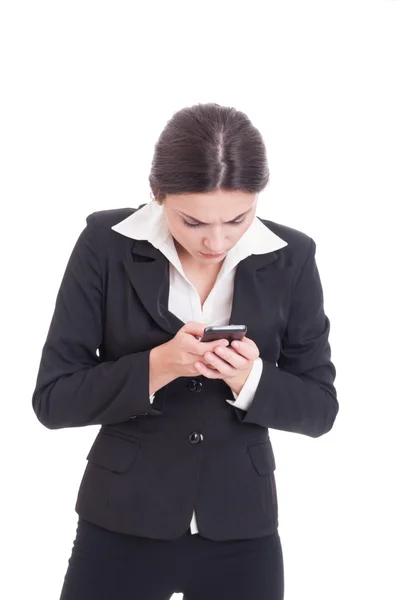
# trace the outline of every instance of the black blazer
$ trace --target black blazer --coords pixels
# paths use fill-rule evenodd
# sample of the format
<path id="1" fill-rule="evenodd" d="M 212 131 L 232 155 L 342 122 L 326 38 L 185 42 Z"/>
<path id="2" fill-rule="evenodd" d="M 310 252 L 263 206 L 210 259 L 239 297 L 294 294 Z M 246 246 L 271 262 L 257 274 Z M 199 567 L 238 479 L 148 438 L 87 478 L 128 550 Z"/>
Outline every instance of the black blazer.
<path id="1" fill-rule="evenodd" d="M 262 255 L 252 255 L 239 263 L 235 278 L 231 323 L 248 325 L 248 336 L 257 343 L 265 367 L 251 407 L 247 412 L 230 405 L 225 399 L 234 397 L 224 381 L 180 377 L 157 392 L 152 406 L 149 400 L 149 350 L 171 339 L 184 324 L 168 310 L 169 271 L 167 258 L 147 241 L 131 240 L 110 228 L 134 212 L 134 208 L 98 212 L 87 217 L 87 225 L 76 242 L 66 268 L 43 350 L 32 405 L 39 421 L 50 429 L 96 425 L 102 426 L 89 452 L 76 503 L 76 512 L 87 520 L 116 532 L 169 540 L 181 536 L 189 527 L 194 507 L 201 535 L 213 540 L 255 538 L 274 532 L 278 527 L 278 507 L 274 473 L 275 461 L 268 428 L 320 437 L 332 428 L 338 409 L 328 334 L 330 325 L 323 308 L 323 293 L 315 259 L 315 243 L 307 234 L 272 221 L 261 221 L 289 244 L 282 249 Z"/>

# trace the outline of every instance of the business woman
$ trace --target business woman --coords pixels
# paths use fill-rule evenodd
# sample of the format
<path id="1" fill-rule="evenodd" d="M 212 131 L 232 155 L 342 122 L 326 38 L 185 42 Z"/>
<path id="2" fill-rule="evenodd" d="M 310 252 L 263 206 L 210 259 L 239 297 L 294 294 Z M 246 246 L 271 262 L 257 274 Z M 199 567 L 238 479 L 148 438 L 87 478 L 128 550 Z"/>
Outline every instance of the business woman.
<path id="1" fill-rule="evenodd" d="M 317 438 L 331 430 L 339 409 L 334 382 L 336 374 L 328 339 L 330 323 L 324 312 L 322 287 L 315 259 L 315 242 L 301 231 L 256 216 L 258 194 L 266 187 L 269 176 L 265 147 L 260 133 L 243 112 L 214 104 L 200 104 L 177 111 L 168 122 L 156 145 L 149 180 L 154 199 L 137 209 L 125 208 L 92 213 L 71 254 L 60 288 L 39 368 L 32 406 L 40 422 L 50 429 L 101 425 L 88 456 L 76 503 L 77 530 L 61 594 L 61 600 L 163 600 L 182 592 L 185 600 L 282 600 L 284 593 L 284 570 L 278 518 L 275 464 L 269 429 L 278 429 Z M 230 324 L 246 324 L 247 336 L 239 343 L 199 341 L 205 325 Z"/>

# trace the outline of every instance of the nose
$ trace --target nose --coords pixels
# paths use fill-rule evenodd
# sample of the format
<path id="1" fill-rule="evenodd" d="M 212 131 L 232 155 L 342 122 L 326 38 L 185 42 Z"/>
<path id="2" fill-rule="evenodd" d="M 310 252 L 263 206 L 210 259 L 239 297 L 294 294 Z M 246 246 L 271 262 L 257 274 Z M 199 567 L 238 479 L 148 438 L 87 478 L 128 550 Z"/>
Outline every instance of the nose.
<path id="1" fill-rule="evenodd" d="M 224 234 L 220 231 L 214 230 L 208 237 L 204 239 L 204 244 L 211 254 L 216 254 L 220 253 L 224 251 Z"/>

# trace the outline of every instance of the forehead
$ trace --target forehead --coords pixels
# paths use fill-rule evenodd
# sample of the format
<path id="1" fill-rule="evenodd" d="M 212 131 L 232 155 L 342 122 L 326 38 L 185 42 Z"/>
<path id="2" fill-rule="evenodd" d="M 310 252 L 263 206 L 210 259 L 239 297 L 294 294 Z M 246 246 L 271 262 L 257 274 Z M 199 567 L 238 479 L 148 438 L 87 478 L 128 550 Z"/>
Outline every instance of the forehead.
<path id="1" fill-rule="evenodd" d="M 185 215 L 206 223 L 221 223 L 230 221 L 251 209 L 257 200 L 257 193 L 252 193 L 239 191 L 223 192 L 218 191 L 209 193 L 178 195 L 168 195 L 164 203 L 165 211 Z"/>

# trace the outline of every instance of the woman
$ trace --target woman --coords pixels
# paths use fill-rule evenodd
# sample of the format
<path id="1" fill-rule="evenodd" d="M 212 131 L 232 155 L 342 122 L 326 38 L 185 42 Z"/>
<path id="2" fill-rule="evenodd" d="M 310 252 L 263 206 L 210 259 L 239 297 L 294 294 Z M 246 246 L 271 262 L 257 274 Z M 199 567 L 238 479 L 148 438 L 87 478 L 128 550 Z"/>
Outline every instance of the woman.
<path id="1" fill-rule="evenodd" d="M 91 448 L 77 499 L 78 528 L 61 595 L 62 600 L 161 600 L 183 592 L 185 600 L 282 600 L 284 592 L 283 556 L 278 530 L 278 507 L 274 473 L 275 462 L 268 429 L 272 428 L 317 437 L 331 430 L 338 410 L 328 334 L 330 325 L 323 309 L 323 294 L 315 259 L 315 243 L 309 236 L 292 228 L 256 217 L 258 194 L 265 188 L 269 176 L 265 148 L 261 135 L 243 112 L 213 104 L 200 104 L 175 113 L 157 141 L 149 180 L 154 200 L 139 208 L 102 211 L 90 215 L 71 255 L 58 294 L 55 309 L 41 359 L 32 405 L 38 418 L 48 429 L 102 425 Z M 224 325 L 230 323 L 247 325 L 247 337 L 229 347 L 227 341 L 200 342 L 205 325 Z"/>

